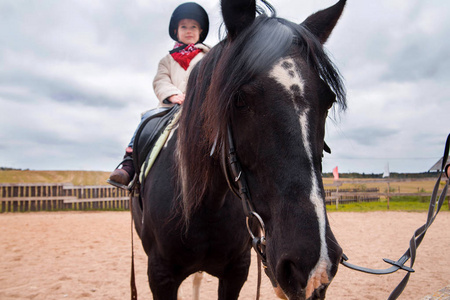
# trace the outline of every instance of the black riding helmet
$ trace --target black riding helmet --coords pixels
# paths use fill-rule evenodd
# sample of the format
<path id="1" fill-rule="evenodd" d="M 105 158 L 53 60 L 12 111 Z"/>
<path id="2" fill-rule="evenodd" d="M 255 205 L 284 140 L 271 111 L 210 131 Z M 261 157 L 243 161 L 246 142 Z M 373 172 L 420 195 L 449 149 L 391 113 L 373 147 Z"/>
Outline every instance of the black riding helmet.
<path id="1" fill-rule="evenodd" d="M 203 42 L 206 38 L 209 30 L 209 19 L 207 14 L 203 7 L 196 3 L 192 2 L 187 2 L 178 6 L 174 11 L 171 17 L 169 25 L 169 35 L 173 40 L 178 41 L 177 36 L 177 32 L 179 21 L 183 19 L 192 19 L 196 21 L 200 24 L 202 31 L 199 38 L 199 42 Z"/>

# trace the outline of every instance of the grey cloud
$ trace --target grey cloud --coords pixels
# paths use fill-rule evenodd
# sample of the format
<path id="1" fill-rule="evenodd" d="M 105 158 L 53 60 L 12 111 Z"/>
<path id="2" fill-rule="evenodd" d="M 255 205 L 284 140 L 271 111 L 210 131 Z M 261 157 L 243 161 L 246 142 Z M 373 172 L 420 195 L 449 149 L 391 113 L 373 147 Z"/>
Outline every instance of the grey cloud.
<path id="1" fill-rule="evenodd" d="M 0 115 L 0 166 L 39 169 L 81 169 L 110 170 L 116 166 L 133 131 L 139 120 L 139 113 L 157 105 L 151 84 L 158 62 L 174 44 L 166 32 L 171 12 L 181 2 L 172 0 L 132 1 L 113 0 L 83 1 L 15 0 L 0 2 Z M 334 153 L 324 159 L 324 171 L 339 164 L 341 170 L 367 172 L 382 171 L 386 158 L 405 157 L 433 157 L 441 153 L 442 138 L 449 132 L 445 122 L 450 106 L 448 80 L 450 76 L 449 51 L 450 19 L 447 0 L 412 1 L 382 0 L 378 1 L 361 0 L 348 2 L 343 15 L 326 46 L 345 79 L 350 109 L 327 127 L 327 140 Z M 293 2 L 288 0 L 279 0 L 272 2 L 280 15 L 298 23 L 314 12 L 334 4 L 335 0 Z M 198 0 L 210 14 L 211 28 L 206 44 L 213 45 L 218 41 L 218 28 L 221 23 L 219 1 Z M 421 171 L 427 168 L 428 159 L 420 160 L 393 160 L 390 165 L 398 170 Z"/>
<path id="2" fill-rule="evenodd" d="M 350 139 L 359 144 L 366 146 L 372 146 L 376 145 L 380 143 L 387 138 L 389 138 L 399 133 L 399 131 L 397 130 L 386 128 L 363 127 L 359 127 L 354 129 L 346 131 L 346 136 Z"/>
<path id="3" fill-rule="evenodd" d="M 105 91 L 98 91 L 90 90 L 86 87 L 80 86 L 74 83 L 59 79 L 57 80 L 53 80 L 25 75 L 23 78 L 11 80 L 11 78 L 0 83 L 0 97 L 4 97 L 6 99 L 13 99 L 23 101 L 34 101 L 30 96 L 41 98 L 42 97 L 51 99 L 57 102 L 74 103 L 80 103 L 86 105 L 100 107 L 124 107 L 126 103 L 126 99 L 122 99 L 118 97 L 114 97 L 105 93 Z M 2 85 L 8 85 L 13 84 L 27 90 L 27 95 L 13 93 L 7 89 L 2 90 Z M 0 81 L 3 76 L 0 75 Z"/>

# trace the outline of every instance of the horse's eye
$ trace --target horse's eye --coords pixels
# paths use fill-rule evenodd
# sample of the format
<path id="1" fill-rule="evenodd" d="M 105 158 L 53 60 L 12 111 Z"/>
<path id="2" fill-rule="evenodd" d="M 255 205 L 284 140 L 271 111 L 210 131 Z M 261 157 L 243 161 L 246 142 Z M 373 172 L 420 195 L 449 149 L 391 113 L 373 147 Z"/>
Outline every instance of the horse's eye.
<path id="1" fill-rule="evenodd" d="M 235 104 L 236 108 L 240 109 L 244 109 L 248 106 L 244 98 L 244 96 L 242 92 L 240 91 L 236 93 L 235 100 Z"/>

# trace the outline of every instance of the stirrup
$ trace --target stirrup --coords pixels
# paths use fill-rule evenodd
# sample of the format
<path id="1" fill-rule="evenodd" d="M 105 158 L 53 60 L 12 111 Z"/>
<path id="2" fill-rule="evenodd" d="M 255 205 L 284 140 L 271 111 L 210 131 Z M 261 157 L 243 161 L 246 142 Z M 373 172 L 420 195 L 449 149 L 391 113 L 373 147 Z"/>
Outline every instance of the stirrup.
<path id="1" fill-rule="evenodd" d="M 137 178 L 136 173 L 133 178 L 128 185 L 123 185 L 125 184 L 118 183 L 109 179 L 107 179 L 107 183 L 108 183 L 118 188 L 131 192 L 133 188 L 137 181 Z"/>
<path id="2" fill-rule="evenodd" d="M 127 186 L 125 185 L 114 181 L 109 179 L 109 178 L 106 180 L 108 184 L 110 184 L 118 188 L 120 188 L 129 191 L 130 193 L 137 180 L 137 177 L 135 172 L 134 176 Z M 131 161 L 133 160 L 131 156 L 126 156 L 117 166 L 115 169 L 115 170 L 119 168 L 125 161 L 131 160 Z"/>

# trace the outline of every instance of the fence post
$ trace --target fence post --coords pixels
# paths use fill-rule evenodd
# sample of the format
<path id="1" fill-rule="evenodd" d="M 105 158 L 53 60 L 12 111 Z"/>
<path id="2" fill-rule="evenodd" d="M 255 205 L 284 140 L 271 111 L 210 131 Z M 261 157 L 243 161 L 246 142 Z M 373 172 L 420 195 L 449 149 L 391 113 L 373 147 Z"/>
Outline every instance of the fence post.
<path id="1" fill-rule="evenodd" d="M 336 189 L 336 201 L 335 199 L 336 205 L 336 210 L 338 210 L 339 202 L 339 186 L 337 186 Z"/>
<path id="2" fill-rule="evenodd" d="M 389 211 L 390 207 L 390 182 L 391 181 L 387 180 L 388 189 L 387 194 L 387 208 Z"/>
<path id="3" fill-rule="evenodd" d="M 343 184 L 341 183 L 336 180 L 335 179 L 334 184 L 336 187 L 336 201 L 335 199 L 336 206 L 336 210 L 338 210 L 339 204 L 339 186 L 340 186 Z"/>

